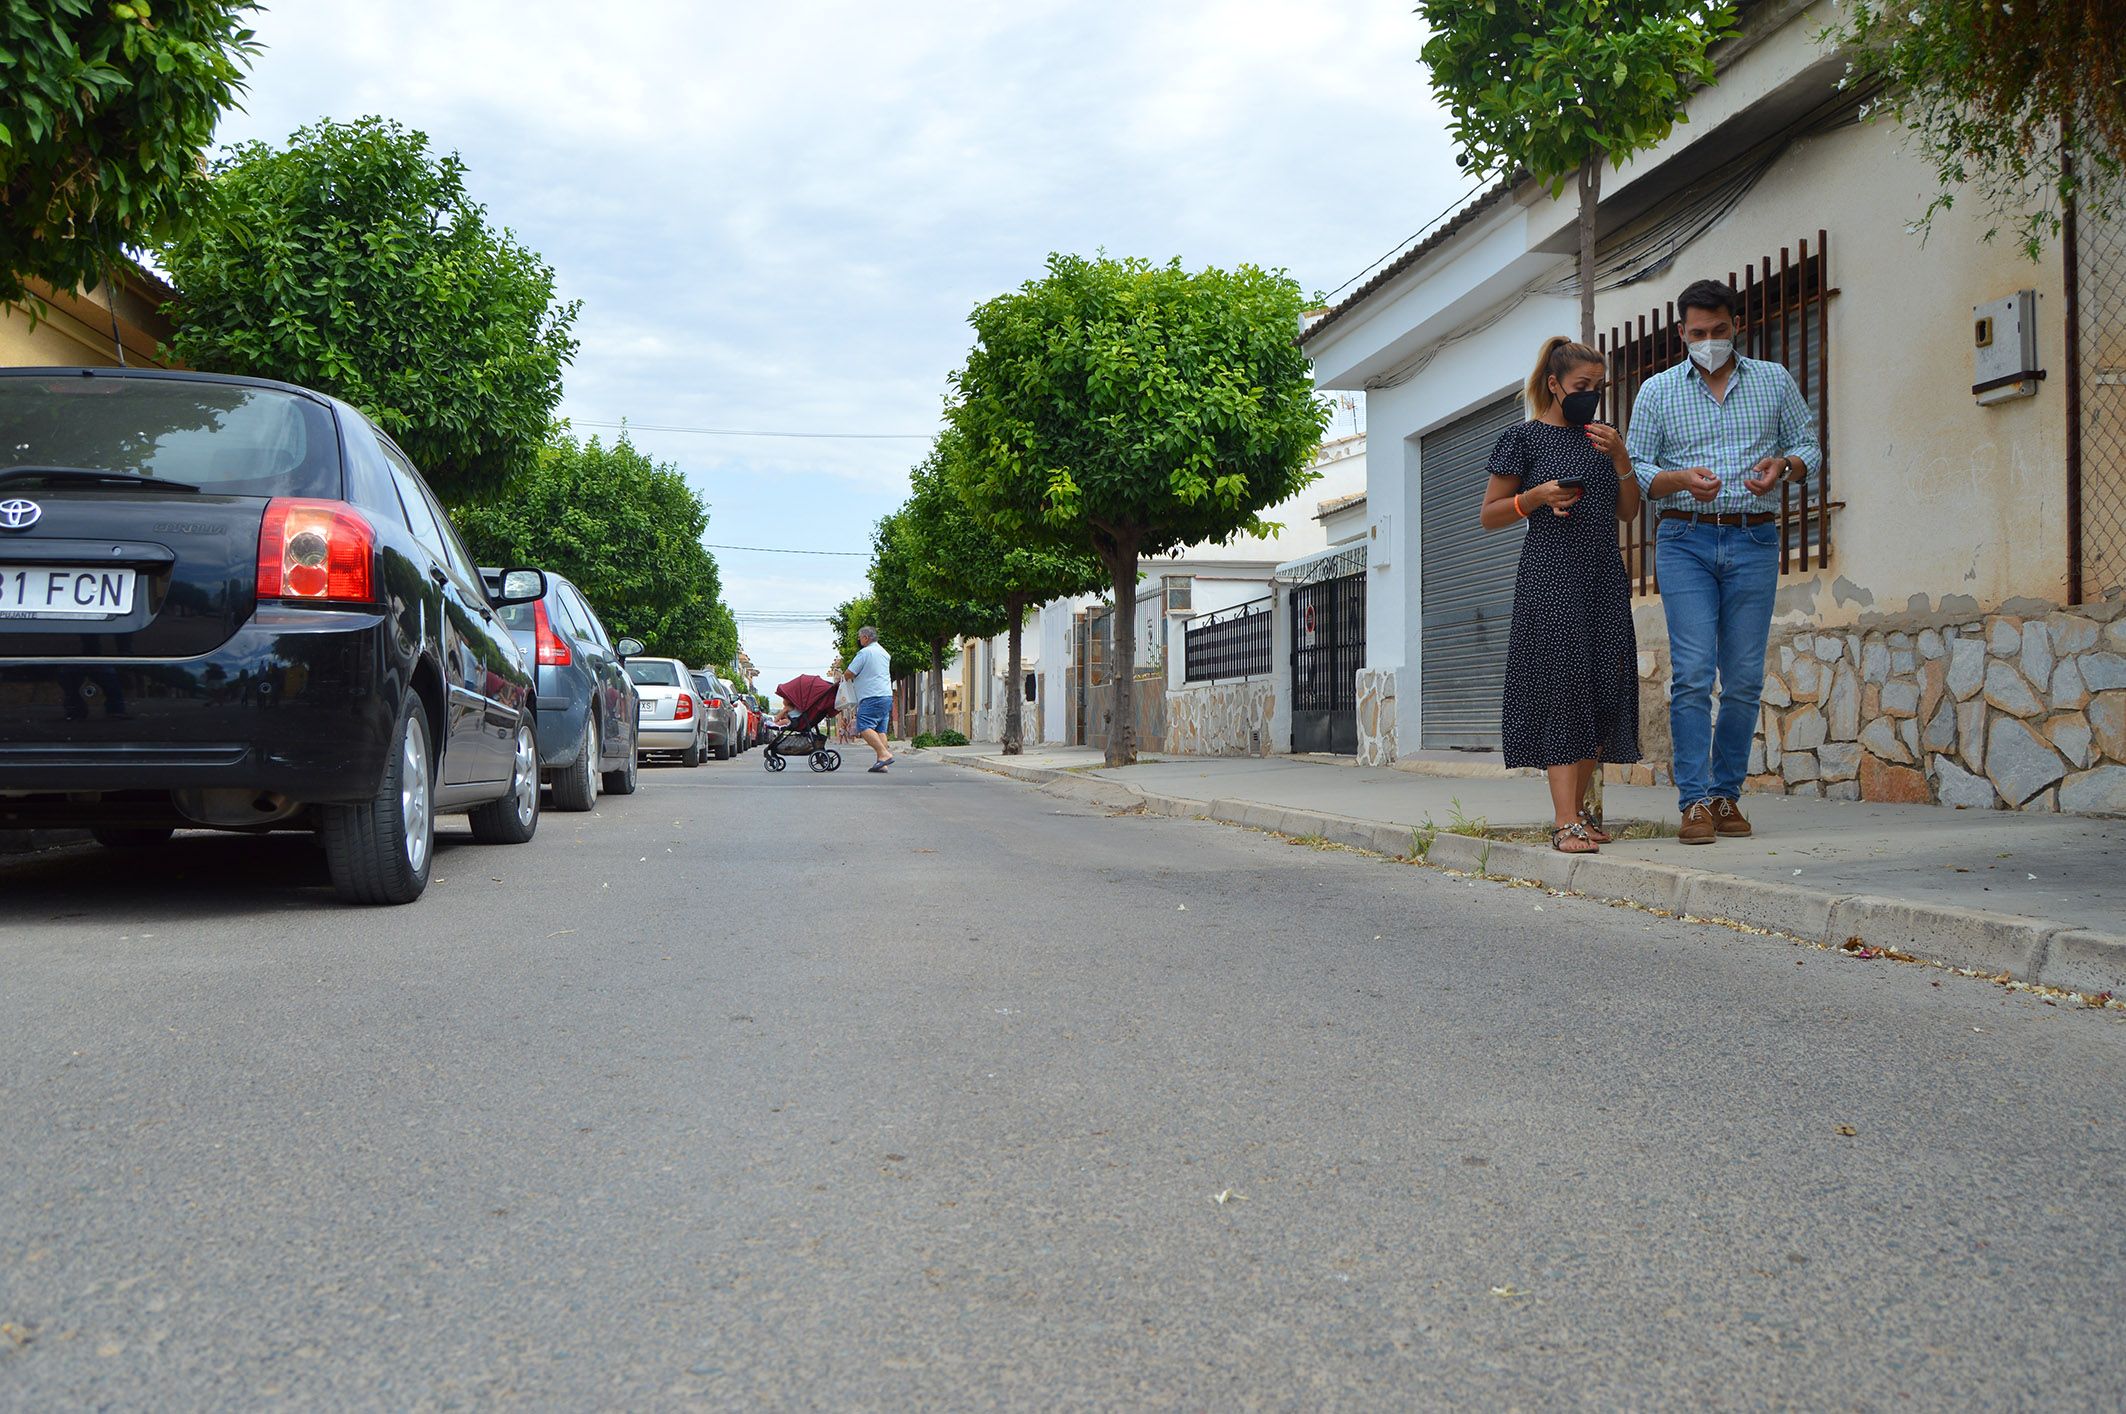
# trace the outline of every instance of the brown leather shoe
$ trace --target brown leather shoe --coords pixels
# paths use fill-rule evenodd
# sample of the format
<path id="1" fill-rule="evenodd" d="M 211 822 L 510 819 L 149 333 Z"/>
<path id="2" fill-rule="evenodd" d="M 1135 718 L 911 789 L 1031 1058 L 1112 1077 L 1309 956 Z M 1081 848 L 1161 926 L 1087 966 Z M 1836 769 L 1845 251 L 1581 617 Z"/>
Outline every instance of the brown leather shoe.
<path id="1" fill-rule="evenodd" d="M 1752 835 L 1752 827 L 1740 810 L 1737 801 L 1724 798 L 1717 798 L 1712 802 L 1718 836 L 1729 838 L 1744 838 Z"/>
<path id="2" fill-rule="evenodd" d="M 1678 836 L 1681 843 L 1691 845 L 1714 843 L 1718 835 L 1718 825 L 1712 800 L 1705 800 L 1693 804 L 1684 811 Z"/>

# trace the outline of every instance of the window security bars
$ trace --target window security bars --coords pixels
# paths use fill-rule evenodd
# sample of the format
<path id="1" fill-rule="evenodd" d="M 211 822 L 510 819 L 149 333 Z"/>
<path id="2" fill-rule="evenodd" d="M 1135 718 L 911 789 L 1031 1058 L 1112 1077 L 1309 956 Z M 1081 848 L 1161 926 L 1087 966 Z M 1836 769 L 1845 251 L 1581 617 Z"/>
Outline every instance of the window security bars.
<path id="1" fill-rule="evenodd" d="M 1744 356 L 1784 364 L 1815 415 L 1824 464 L 1805 481 L 1779 486 L 1781 573 L 1803 572 L 1828 566 L 1832 542 L 1830 513 L 1844 505 L 1831 499 L 1830 478 L 1828 303 L 1835 291 L 1828 280 L 1827 233 L 1819 229 L 1813 248 L 1806 238 L 1778 253 L 1727 277 L 1743 303 L 1737 319 L 1745 326 L 1737 350 Z M 1631 323 L 1614 327 L 1597 341 L 1610 363 L 1604 419 L 1625 431 L 1639 390 L 1655 374 L 1686 360 L 1679 315 L 1672 301 Z M 1654 571 L 1655 513 L 1647 504 L 1636 521 L 1620 526 L 1620 545 L 1636 595 L 1658 593 Z"/>

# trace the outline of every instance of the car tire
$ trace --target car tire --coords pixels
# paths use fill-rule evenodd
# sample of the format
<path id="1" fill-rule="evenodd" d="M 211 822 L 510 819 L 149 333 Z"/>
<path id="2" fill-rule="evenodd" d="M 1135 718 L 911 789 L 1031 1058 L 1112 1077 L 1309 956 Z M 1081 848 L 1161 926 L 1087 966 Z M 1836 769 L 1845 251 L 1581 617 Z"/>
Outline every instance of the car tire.
<path id="1" fill-rule="evenodd" d="M 603 773 L 602 783 L 605 793 L 615 796 L 625 796 L 633 794 L 637 788 L 641 753 L 632 744 L 621 768 Z"/>
<path id="2" fill-rule="evenodd" d="M 517 730 L 512 774 L 508 793 L 467 813 L 475 841 L 484 844 L 519 844 L 528 842 L 537 831 L 540 798 L 536 741 L 530 721 L 521 721 Z"/>
<path id="3" fill-rule="evenodd" d="M 602 747 L 594 710 L 587 713 L 583 739 L 578 762 L 556 777 L 553 784 L 555 808 L 560 811 L 579 812 L 591 810 L 596 803 L 601 783 L 599 764 Z"/>
<path id="4" fill-rule="evenodd" d="M 434 757 L 428 741 L 427 722 L 420 698 L 409 693 L 378 790 L 370 800 L 355 804 L 330 804 L 319 807 L 319 830 L 334 888 L 343 899 L 360 904 L 394 905 L 411 903 L 423 894 L 431 876 L 434 848 Z"/>
<path id="5" fill-rule="evenodd" d="M 158 847 L 168 842 L 174 834 L 174 829 L 157 827 L 127 827 L 95 826 L 91 828 L 92 836 L 98 844 L 111 849 L 132 850 Z"/>
<path id="6" fill-rule="evenodd" d="M 700 740 L 698 736 L 685 748 L 681 756 L 682 765 L 690 768 L 697 767 L 702 764 L 703 754 Z"/>
<path id="7" fill-rule="evenodd" d="M 712 748 L 715 759 L 720 761 L 729 759 L 731 752 L 726 746 L 718 745 Z"/>

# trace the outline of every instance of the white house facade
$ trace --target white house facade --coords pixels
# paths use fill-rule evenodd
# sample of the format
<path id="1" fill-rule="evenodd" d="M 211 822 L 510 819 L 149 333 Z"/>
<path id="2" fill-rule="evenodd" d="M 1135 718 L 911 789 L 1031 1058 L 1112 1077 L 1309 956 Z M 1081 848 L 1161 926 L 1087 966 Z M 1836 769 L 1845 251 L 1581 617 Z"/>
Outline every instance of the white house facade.
<path id="1" fill-rule="evenodd" d="M 2126 810 L 2126 333 L 2126 237 L 2085 222 L 2073 251 L 2056 244 L 2034 263 L 2010 245 L 1985 243 L 1980 214 L 1959 204 L 1923 239 L 1908 228 L 1933 194 L 1933 174 L 1894 124 L 1865 119 L 1866 97 L 1843 88 L 1844 62 L 1820 45 L 1826 7 L 1771 3 L 1746 7 L 1743 32 L 1717 53 L 1719 81 L 1689 99 L 1688 121 L 1656 149 L 1604 176 L 1595 311 L 1611 366 L 1610 420 L 1624 425 L 1637 386 L 1680 357 L 1671 300 L 1692 279 L 1732 278 L 1754 325 L 1746 353 L 1786 363 L 1816 410 L 1827 456 L 1821 477 L 1791 492 L 1782 527 L 1786 550 L 1752 790 L 2026 809 Z M 1573 194 L 1557 200 L 1525 183 L 1497 185 L 1306 328 L 1302 338 L 1322 388 L 1365 393 L 1374 456 L 1366 492 L 1365 658 L 1357 693 L 1371 708 L 1361 759 L 1494 750 L 1520 530 L 1484 533 L 1476 519 L 1491 445 L 1523 416 L 1519 393 L 1544 337 L 1578 330 Z M 1651 565 L 1651 518 L 1621 537 L 1634 584 L 1646 763 L 1620 773 L 1643 782 L 1667 779 L 1666 634 Z M 2068 310 L 2070 264 L 2080 307 Z"/>

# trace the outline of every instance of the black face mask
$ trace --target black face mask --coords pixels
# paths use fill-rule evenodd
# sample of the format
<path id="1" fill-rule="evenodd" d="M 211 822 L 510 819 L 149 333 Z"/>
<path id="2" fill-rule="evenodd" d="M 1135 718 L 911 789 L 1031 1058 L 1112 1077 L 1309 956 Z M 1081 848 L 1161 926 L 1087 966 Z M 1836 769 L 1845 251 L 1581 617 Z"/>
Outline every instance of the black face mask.
<path id="1" fill-rule="evenodd" d="M 1565 393 L 1559 403 L 1568 426 L 1583 427 L 1595 420 L 1601 396 L 1599 389 Z"/>

